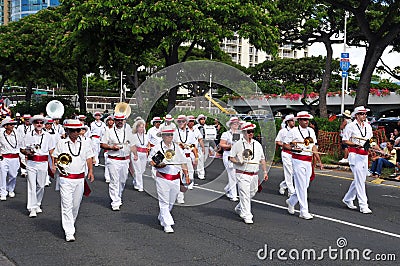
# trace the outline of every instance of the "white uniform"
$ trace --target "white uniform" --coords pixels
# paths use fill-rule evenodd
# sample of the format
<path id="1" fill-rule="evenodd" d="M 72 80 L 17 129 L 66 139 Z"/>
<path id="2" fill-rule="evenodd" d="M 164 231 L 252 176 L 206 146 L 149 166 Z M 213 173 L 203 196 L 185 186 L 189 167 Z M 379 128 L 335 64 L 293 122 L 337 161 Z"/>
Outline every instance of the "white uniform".
<path id="1" fill-rule="evenodd" d="M 351 184 L 348 191 L 344 197 L 344 201 L 348 202 L 353 201 L 357 197 L 359 203 L 360 209 L 368 209 L 368 199 L 366 193 L 365 184 L 368 168 L 368 152 L 361 148 L 349 147 L 349 157 L 348 155 L 349 164 L 354 176 L 354 179 Z M 362 126 L 358 124 L 357 119 L 347 125 L 344 131 L 342 140 L 349 140 L 353 142 L 363 145 L 365 141 L 353 137 L 357 137 L 366 139 L 370 139 L 373 135 L 371 126 L 365 121 Z"/>
<path id="2" fill-rule="evenodd" d="M 147 154 L 148 140 L 147 134 L 141 134 L 137 133 L 133 135 L 133 145 L 135 145 L 137 149 L 138 158 L 136 161 L 132 159 L 134 169 L 135 171 L 135 177 L 133 183 L 134 187 L 140 191 L 143 191 L 143 175 L 146 169 L 146 167 L 148 160 Z"/>
<path id="3" fill-rule="evenodd" d="M 99 163 L 100 144 L 100 140 L 104 133 L 106 128 L 106 124 L 104 122 L 100 121 L 101 122 L 93 121 L 90 126 L 91 133 L 89 134 L 91 135 L 92 147 L 93 147 L 95 156 L 94 157 L 96 167 Z"/>
<path id="4" fill-rule="evenodd" d="M 157 128 L 154 126 L 147 131 L 148 138 L 151 148 L 160 143 L 162 139 L 161 134 L 160 136 L 161 130 L 161 126 L 158 127 L 160 128 Z M 154 180 L 156 177 L 156 171 L 153 167 L 152 170 L 152 176 Z"/>
<path id="5" fill-rule="evenodd" d="M 127 127 L 122 126 L 121 130 L 114 126 L 113 128 L 107 130 L 101 139 L 101 143 L 107 144 L 111 146 L 116 145 L 120 145 L 123 147 L 121 149 L 116 151 L 112 150 L 108 150 L 108 161 L 110 177 L 109 192 L 110 197 L 112 201 L 111 204 L 112 208 L 119 208 L 120 205 L 122 205 L 122 195 L 128 176 L 128 171 L 130 159 L 130 150 L 132 143 L 129 141 L 133 140 L 131 130 Z"/>
<path id="6" fill-rule="evenodd" d="M 55 145 L 56 145 L 61 138 L 61 137 L 57 131 L 52 127 L 50 130 L 46 130 L 50 135 L 52 138 Z M 46 179 L 46 186 L 50 185 L 50 176 L 48 172 Z M 48 157 L 49 165 L 52 165 L 52 156 L 49 155 Z"/>
<path id="7" fill-rule="evenodd" d="M 224 150 L 223 157 L 223 162 L 227 172 L 228 176 L 228 184 L 224 187 L 225 192 L 230 199 L 234 199 L 235 201 L 238 197 L 237 186 L 237 180 L 234 168 L 233 169 L 233 164 L 229 159 L 230 154 L 230 150 Z M 224 132 L 221 136 L 221 140 L 226 140 L 227 144 L 231 144 L 233 146 L 236 142 L 242 138 L 242 135 L 239 133 L 234 133 L 239 135 L 238 139 L 234 140 L 232 131 L 231 130 Z"/>
<path id="8" fill-rule="evenodd" d="M 198 146 L 198 142 L 197 138 L 199 133 L 198 130 L 191 130 L 186 126 L 187 127 L 183 130 L 179 128 L 174 132 L 173 141 L 176 143 L 182 143 L 188 145 L 194 144 L 196 148 Z M 190 148 L 186 148 L 181 151 L 185 154 L 187 164 L 189 177 L 192 182 L 191 183 L 188 187 L 189 189 L 193 189 L 194 183 L 194 170 L 192 161 L 196 159 L 194 154 Z M 184 200 L 184 194 L 185 193 L 181 192 L 178 195 L 178 202 L 183 204 Z"/>
<path id="9" fill-rule="evenodd" d="M 0 180 L 0 196 L 5 197 L 9 192 L 13 193 L 16 185 L 16 177 L 20 166 L 19 157 L 19 153 L 21 144 L 21 140 L 19 136 L 15 130 L 14 130 L 8 135 L 4 129 L 0 133 L 0 153 L 3 157 L 3 160 L 0 161 L 0 169 L 1 173 Z M 8 177 L 8 183 L 7 180 L 7 175 Z"/>
<path id="10" fill-rule="evenodd" d="M 64 134 L 65 136 L 65 130 L 61 124 L 57 124 L 53 123 L 52 128 L 58 133 L 58 137 L 61 139 Z"/>
<path id="11" fill-rule="evenodd" d="M 27 134 L 25 139 L 22 140 L 21 148 L 24 149 L 39 144 L 40 148 L 35 151 L 34 155 L 27 158 L 27 164 L 28 182 L 27 187 L 28 191 L 27 202 L 27 209 L 30 211 L 40 207 L 43 199 L 44 191 L 45 184 L 48 171 L 48 161 L 49 151 L 53 150 L 55 146 L 53 139 L 48 132 L 42 130 L 42 134 L 39 134 L 34 130 Z"/>
<path id="12" fill-rule="evenodd" d="M 180 185 L 181 165 L 168 165 L 163 168 L 155 168 L 157 173 L 156 181 L 156 185 L 159 203 L 160 212 L 158 218 L 162 227 L 174 225 L 174 221 L 172 216 L 171 211 L 175 202 L 180 191 Z M 165 150 L 172 149 L 176 152 L 175 153 L 174 161 L 180 162 L 187 161 L 185 156 L 177 144 L 173 143 L 168 147 L 163 141 L 158 144 L 153 148 L 152 148 L 148 159 L 151 161 L 153 156 L 160 150 L 164 155 Z"/>
<path id="13" fill-rule="evenodd" d="M 71 155 L 72 161 L 67 171 L 69 175 L 67 176 L 60 176 L 60 185 L 61 207 L 62 225 L 66 236 L 73 235 L 75 234 L 75 223 L 78 213 L 84 190 L 84 184 L 85 170 L 87 166 L 87 159 L 88 159 L 94 156 L 92 148 L 90 146 L 90 142 L 82 140 L 79 136 L 75 143 L 68 138 L 59 141 L 53 153 L 53 157 L 57 158 L 62 153 L 66 153 Z"/>
<path id="14" fill-rule="evenodd" d="M 300 205 L 300 215 L 309 214 L 308 207 L 307 192 L 312 172 L 312 162 L 313 152 L 306 152 L 302 151 L 301 153 L 292 153 L 293 176 L 295 188 L 295 193 L 291 195 L 288 201 L 290 205 L 295 206 L 298 202 Z M 313 129 L 309 127 L 305 128 L 299 126 L 291 129 L 288 133 L 284 141 L 287 144 L 293 142 L 303 142 L 306 137 L 311 137 L 314 143 L 317 143 L 316 135 Z M 297 144 L 301 148 L 306 148 L 307 150 L 311 150 L 311 147 L 305 147 L 304 144 Z"/>
<path id="15" fill-rule="evenodd" d="M 284 179 L 280 184 L 280 188 L 287 189 L 288 189 L 288 196 L 292 195 L 295 191 L 293 183 L 293 174 L 292 159 L 292 155 L 291 151 L 287 150 L 286 150 L 282 148 L 281 155 L 283 165 L 284 175 Z M 278 133 L 275 140 L 277 143 L 278 141 L 283 143 L 290 129 L 289 127 L 283 127 Z"/>
<path id="16" fill-rule="evenodd" d="M 253 164 L 245 163 L 242 165 L 237 164 L 233 164 L 234 169 L 237 180 L 239 191 L 239 204 L 235 208 L 236 212 L 240 213 L 240 217 L 246 220 L 254 218 L 251 212 L 251 200 L 255 195 L 258 189 L 258 178 L 259 164 L 261 160 L 265 160 L 264 152 L 260 143 L 252 139 L 250 143 L 243 138 L 239 141 L 238 141 L 233 145 L 229 156 L 234 157 L 241 157 L 244 150 L 249 148 L 252 152 L 253 156 L 248 162 L 250 162 Z"/>
<path id="17" fill-rule="evenodd" d="M 21 140 L 25 139 L 26 135 L 31 132 L 34 128 L 34 126 L 32 125 L 27 126 L 24 124 L 22 124 L 18 126 L 16 130 L 18 136 L 20 136 Z M 20 153 L 19 152 L 20 160 L 20 161 L 24 168 L 26 165 L 26 157 L 24 154 Z M 23 168 L 21 168 L 21 175 L 25 175 L 27 174 L 27 170 Z"/>
<path id="18" fill-rule="evenodd" d="M 198 124 L 194 126 L 195 130 L 196 128 L 200 134 L 201 139 L 203 139 L 204 148 L 205 152 L 203 154 L 203 151 L 200 145 L 199 144 L 198 149 L 199 157 L 197 167 L 197 172 L 199 179 L 205 179 L 205 171 L 204 166 L 205 168 L 205 162 L 208 157 L 209 149 L 209 141 L 204 140 L 205 135 L 204 128 L 202 125 Z"/>

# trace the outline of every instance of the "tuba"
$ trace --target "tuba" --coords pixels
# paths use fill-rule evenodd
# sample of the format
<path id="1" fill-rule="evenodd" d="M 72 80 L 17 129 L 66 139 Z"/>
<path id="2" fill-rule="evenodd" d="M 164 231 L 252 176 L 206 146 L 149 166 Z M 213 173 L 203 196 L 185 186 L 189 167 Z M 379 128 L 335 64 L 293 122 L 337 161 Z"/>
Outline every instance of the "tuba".
<path id="1" fill-rule="evenodd" d="M 70 154 L 66 153 L 61 153 L 57 158 L 57 165 L 56 163 L 57 168 L 61 175 L 66 176 L 68 176 L 68 169 L 72 161 L 72 157 Z"/>
<path id="2" fill-rule="evenodd" d="M 127 118 L 129 117 L 131 113 L 131 109 L 130 105 L 124 102 L 120 102 L 115 106 L 114 113 L 114 114 L 121 113 L 119 114 L 124 114 L 126 117 Z"/>
<path id="3" fill-rule="evenodd" d="M 64 107 L 62 103 L 60 101 L 56 100 L 51 100 L 46 106 L 46 111 L 47 115 L 54 119 L 55 118 L 62 118 L 62 117 L 64 113 Z"/>

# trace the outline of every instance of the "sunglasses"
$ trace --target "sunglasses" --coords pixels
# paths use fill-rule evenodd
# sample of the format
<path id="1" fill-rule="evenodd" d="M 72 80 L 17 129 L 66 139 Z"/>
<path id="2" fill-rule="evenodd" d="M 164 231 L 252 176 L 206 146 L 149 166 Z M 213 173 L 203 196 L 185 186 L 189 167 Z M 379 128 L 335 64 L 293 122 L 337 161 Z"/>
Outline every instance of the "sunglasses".
<path id="1" fill-rule="evenodd" d="M 72 132 L 80 132 L 81 130 L 81 128 L 70 128 L 69 131 Z"/>
<path id="2" fill-rule="evenodd" d="M 34 121 L 34 124 L 44 124 L 44 121 Z"/>
<path id="3" fill-rule="evenodd" d="M 161 135 L 168 137 L 174 136 L 173 135 L 173 133 L 165 133 Z"/>
<path id="4" fill-rule="evenodd" d="M 254 134 L 254 130 L 252 128 L 251 130 L 247 130 L 247 134 Z"/>
<path id="5" fill-rule="evenodd" d="M 364 113 L 358 113 L 358 115 L 360 115 L 364 116 L 365 115 L 366 116 L 368 114 Z"/>
<path id="6" fill-rule="evenodd" d="M 117 122 L 122 122 L 124 120 L 122 119 L 114 119 L 116 123 Z"/>
<path id="7" fill-rule="evenodd" d="M 154 121 L 154 123 L 161 123 L 161 121 Z"/>
<path id="8" fill-rule="evenodd" d="M 183 120 L 178 120 L 177 123 L 182 124 L 180 123 L 185 123 L 187 121 Z"/>

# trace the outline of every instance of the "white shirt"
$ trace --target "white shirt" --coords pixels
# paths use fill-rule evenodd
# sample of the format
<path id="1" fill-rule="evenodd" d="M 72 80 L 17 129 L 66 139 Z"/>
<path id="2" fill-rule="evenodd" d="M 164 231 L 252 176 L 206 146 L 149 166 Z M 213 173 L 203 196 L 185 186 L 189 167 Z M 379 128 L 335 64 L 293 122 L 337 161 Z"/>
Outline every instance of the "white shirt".
<path id="1" fill-rule="evenodd" d="M 53 128 L 49 129 L 51 130 L 46 130 L 46 132 L 48 132 L 52 138 L 55 145 L 57 145 L 58 141 L 61 140 L 61 137 L 59 133 Z"/>
<path id="2" fill-rule="evenodd" d="M 79 174 L 84 173 L 87 165 L 87 159 L 94 157 L 94 154 L 89 142 L 84 140 L 80 137 L 78 137 L 74 144 L 68 136 L 67 138 L 59 141 L 56 147 L 53 152 L 52 157 L 57 158 L 60 154 L 65 153 L 70 154 L 72 158 L 72 161 L 67 171 L 68 173 L 73 174 Z"/>
<path id="3" fill-rule="evenodd" d="M 162 139 L 162 137 L 157 135 L 161 132 L 161 125 L 158 129 L 154 126 L 150 128 L 147 133 L 150 144 L 155 145 L 157 145 Z"/>
<path id="4" fill-rule="evenodd" d="M 104 133 L 106 128 L 106 124 L 104 122 L 100 121 L 101 122 L 93 121 L 90 126 L 91 134 L 90 134 L 91 136 L 95 135 L 101 137 L 102 137 Z"/>
<path id="5" fill-rule="evenodd" d="M 34 130 L 27 134 L 26 137 L 22 140 L 21 147 L 22 149 L 26 149 L 28 147 L 32 147 L 38 144 L 40 145 L 40 147 L 37 151 L 35 148 L 35 154 L 33 155 L 49 155 L 49 151 L 55 148 L 55 144 L 52 137 L 51 137 L 49 133 L 43 130 L 42 130 L 41 134 L 39 134 Z"/>
<path id="6" fill-rule="evenodd" d="M 52 128 L 54 128 L 54 129 L 58 134 L 60 137 L 60 139 L 62 135 L 65 135 L 65 130 L 61 124 L 57 124 L 53 123 Z"/>
<path id="7" fill-rule="evenodd" d="M 238 140 L 233 141 L 233 134 L 239 134 L 239 140 L 242 139 L 242 134 L 238 132 L 241 132 L 239 131 L 236 133 L 232 133 L 232 131 L 230 130 L 225 132 L 221 134 L 221 140 L 225 140 L 227 143 L 228 144 L 234 145 Z M 223 156 L 230 156 L 230 153 L 231 151 L 224 150 L 224 152 Z"/>
<path id="8" fill-rule="evenodd" d="M 181 143 L 191 145 L 191 144 L 195 144 L 197 148 L 198 142 L 197 136 L 198 137 L 197 133 L 200 134 L 198 131 L 199 130 L 195 131 L 190 130 L 186 125 L 186 128 L 182 130 L 183 129 L 178 128 L 174 133 L 173 140 L 175 143 Z M 188 147 L 184 149 L 184 153 L 191 153 L 191 149 Z"/>
<path id="9" fill-rule="evenodd" d="M 265 159 L 264 152 L 262 148 L 262 146 L 259 142 L 252 139 L 250 143 L 248 142 L 243 138 L 242 139 L 236 142 L 232 147 L 230 155 L 232 157 L 237 157 L 242 158 L 242 154 L 245 149 L 249 149 L 253 152 L 251 153 L 253 154 L 251 158 L 248 162 L 252 162 L 251 163 L 245 163 L 242 165 L 237 164 L 233 164 L 233 167 L 238 170 L 249 172 L 258 172 L 259 168 L 259 164 L 261 160 Z"/>
<path id="10" fill-rule="evenodd" d="M 133 134 L 133 145 L 140 148 L 147 148 L 148 143 L 149 143 L 147 134 L 143 134 L 135 133 L 137 134 Z"/>
<path id="11" fill-rule="evenodd" d="M 301 144 L 301 143 L 297 144 L 298 147 L 302 149 L 308 150 L 312 150 L 313 145 L 317 144 L 317 141 L 316 136 L 314 130 L 310 127 L 303 128 L 299 126 L 291 128 L 284 140 L 284 144 L 288 144 L 292 142 L 304 142 L 305 137 L 310 137 L 312 138 L 314 143 L 309 145 L 310 146 L 305 146 L 305 144 Z M 313 154 L 312 152 L 307 152 L 303 151 L 299 153 L 293 153 L 296 154 L 310 156 L 314 155 Z"/>
<path id="12" fill-rule="evenodd" d="M 114 126 L 114 127 L 107 129 L 104 134 L 99 143 L 103 143 L 107 144 L 111 146 L 116 145 L 122 145 L 121 149 L 116 151 L 114 150 L 109 150 L 107 151 L 109 156 L 112 156 L 125 157 L 130 155 L 130 149 L 133 144 L 132 142 L 133 140 L 133 135 L 131 130 L 127 127 L 122 126 L 122 128 L 118 129 L 118 128 Z"/>
<path id="13" fill-rule="evenodd" d="M 26 135 L 31 132 L 34 128 L 34 126 L 33 125 L 25 126 L 25 124 L 22 124 L 21 126 L 20 124 L 16 130 L 17 133 L 22 139 L 25 138 Z"/>
<path id="14" fill-rule="evenodd" d="M 16 131 L 14 130 L 9 134 L 7 134 L 5 130 L 2 130 L 0 134 L 0 154 L 18 154 L 20 150 L 21 144 L 21 139 Z"/>
<path id="15" fill-rule="evenodd" d="M 346 126 L 344 130 L 342 140 L 349 140 L 353 142 L 362 146 L 364 145 L 365 141 L 370 139 L 373 136 L 372 129 L 371 125 L 366 122 L 364 122 L 361 126 L 357 123 L 357 119 L 347 125 Z M 360 138 L 366 139 L 365 140 L 357 139 Z M 354 138 L 354 137 L 358 137 L 359 138 Z"/>
<path id="16" fill-rule="evenodd" d="M 180 149 L 178 144 L 173 143 L 172 142 L 170 146 L 166 146 L 166 145 L 162 140 L 161 142 L 151 149 L 150 153 L 148 158 L 149 162 L 152 161 L 152 158 L 159 150 L 163 155 L 167 149 L 172 149 L 175 151 L 175 155 L 173 161 L 174 162 L 185 162 L 186 158 L 181 149 Z M 176 164 L 178 165 L 166 165 L 165 167 L 161 168 L 154 168 L 158 171 L 162 173 L 174 175 L 178 174 L 181 170 L 181 164 Z"/>

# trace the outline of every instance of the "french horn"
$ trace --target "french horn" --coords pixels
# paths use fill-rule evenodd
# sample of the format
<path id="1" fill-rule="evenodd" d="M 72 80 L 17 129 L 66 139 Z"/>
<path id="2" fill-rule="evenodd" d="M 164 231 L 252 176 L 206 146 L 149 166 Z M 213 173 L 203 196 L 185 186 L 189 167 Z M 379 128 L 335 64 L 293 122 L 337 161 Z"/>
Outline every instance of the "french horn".
<path id="1" fill-rule="evenodd" d="M 66 176 L 68 175 L 68 169 L 72 161 L 72 157 L 70 154 L 66 153 L 61 153 L 57 158 L 57 162 L 56 166 L 61 175 Z"/>

